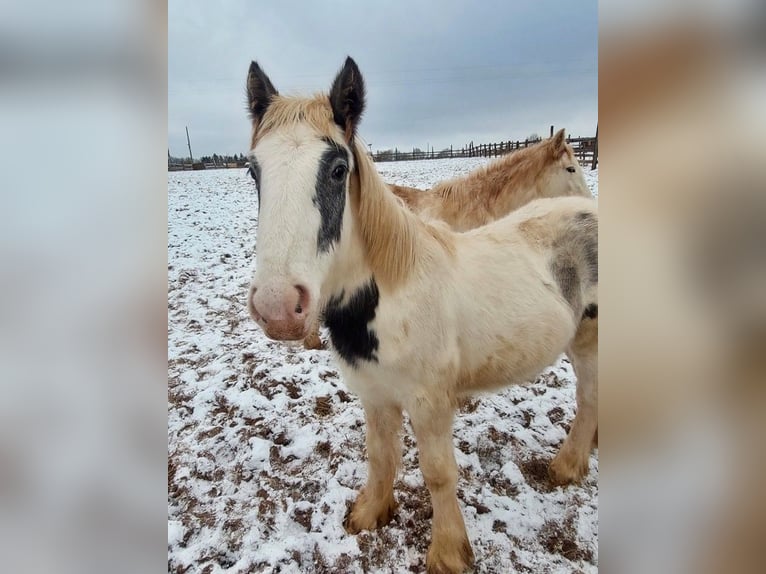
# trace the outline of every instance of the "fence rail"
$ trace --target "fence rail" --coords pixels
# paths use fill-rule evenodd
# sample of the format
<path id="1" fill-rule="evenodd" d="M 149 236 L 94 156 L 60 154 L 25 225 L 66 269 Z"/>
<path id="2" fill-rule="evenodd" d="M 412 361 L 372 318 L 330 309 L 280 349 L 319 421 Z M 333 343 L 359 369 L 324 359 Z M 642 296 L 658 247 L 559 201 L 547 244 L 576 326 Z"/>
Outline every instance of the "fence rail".
<path id="1" fill-rule="evenodd" d="M 459 149 L 450 148 L 438 151 L 432 150 L 428 151 L 416 150 L 408 152 L 401 151 L 397 149 L 393 150 L 379 151 L 372 153 L 372 158 L 376 162 L 453 158 L 486 157 L 497 157 L 536 144 L 539 140 L 510 141 L 475 145 L 471 143 Z M 582 166 L 594 168 L 597 162 L 597 137 L 579 137 L 577 138 L 567 138 L 567 143 L 572 146 L 575 155 Z"/>
<path id="2" fill-rule="evenodd" d="M 450 148 L 438 151 L 433 150 L 423 151 L 415 149 L 409 152 L 399 151 L 398 149 L 373 152 L 371 156 L 375 162 L 418 160 L 448 158 L 497 157 L 537 144 L 539 140 L 522 140 L 475 145 L 471 143 L 459 149 Z M 573 149 L 575 155 L 583 167 L 595 168 L 598 161 L 598 136 L 593 137 L 567 138 L 567 142 Z M 224 168 L 245 167 L 245 162 L 228 162 L 215 164 L 196 162 L 174 162 L 168 164 L 168 171 L 194 170 Z"/>
<path id="3" fill-rule="evenodd" d="M 216 163 L 206 162 L 205 163 L 199 162 L 190 163 L 189 161 L 179 162 L 180 161 L 168 162 L 168 171 L 183 171 L 211 169 L 242 168 L 246 167 L 246 163 L 244 161 L 232 162 L 220 162 Z"/>

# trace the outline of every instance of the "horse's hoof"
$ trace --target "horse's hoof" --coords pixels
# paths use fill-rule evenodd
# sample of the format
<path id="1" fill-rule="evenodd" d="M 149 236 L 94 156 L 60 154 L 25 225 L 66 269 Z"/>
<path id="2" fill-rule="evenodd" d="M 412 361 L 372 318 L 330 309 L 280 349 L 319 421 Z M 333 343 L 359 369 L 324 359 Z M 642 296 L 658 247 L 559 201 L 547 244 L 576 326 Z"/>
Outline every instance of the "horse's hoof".
<path id="1" fill-rule="evenodd" d="M 587 455 L 583 460 L 578 460 L 578 457 L 560 452 L 551 463 L 548 470 L 550 480 L 553 484 L 561 486 L 579 482 L 588 474 L 588 459 Z"/>
<path id="2" fill-rule="evenodd" d="M 357 534 L 364 530 L 372 530 L 384 526 L 389 523 L 393 516 L 396 508 L 396 503 L 392 495 L 387 502 L 381 503 L 375 500 L 369 500 L 363 492 L 361 492 L 352 506 L 344 522 L 344 528 L 351 534 Z"/>
<path id="3" fill-rule="evenodd" d="M 429 548 L 426 563 L 426 568 L 427 574 L 461 574 L 473 565 L 474 561 L 474 555 L 470 543 L 466 537 L 462 541 L 450 544 L 432 542 Z"/>
<path id="4" fill-rule="evenodd" d="M 304 339 L 304 348 L 307 350 L 325 350 L 326 346 L 321 339 L 322 338 L 316 337 L 311 337 Z"/>

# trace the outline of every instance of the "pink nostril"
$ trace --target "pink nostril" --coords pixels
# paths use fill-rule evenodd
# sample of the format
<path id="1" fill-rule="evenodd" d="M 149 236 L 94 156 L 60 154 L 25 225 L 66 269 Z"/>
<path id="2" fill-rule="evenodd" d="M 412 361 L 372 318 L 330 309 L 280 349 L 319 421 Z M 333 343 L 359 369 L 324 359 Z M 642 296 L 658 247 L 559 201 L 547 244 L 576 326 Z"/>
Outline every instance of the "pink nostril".
<path id="1" fill-rule="evenodd" d="M 308 290 L 304 286 L 300 285 L 296 285 L 293 287 L 297 290 L 299 297 L 295 309 L 295 314 L 301 314 L 308 305 L 309 301 L 309 297 Z"/>

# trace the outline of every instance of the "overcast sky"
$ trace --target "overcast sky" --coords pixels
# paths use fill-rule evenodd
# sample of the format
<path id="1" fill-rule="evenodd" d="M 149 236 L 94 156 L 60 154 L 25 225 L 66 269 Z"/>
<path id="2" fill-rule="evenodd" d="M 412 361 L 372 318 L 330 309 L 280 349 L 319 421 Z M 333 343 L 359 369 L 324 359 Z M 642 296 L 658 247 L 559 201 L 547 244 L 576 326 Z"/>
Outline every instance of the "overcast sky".
<path id="1" fill-rule="evenodd" d="M 576 136 L 593 136 L 597 122 L 597 2 L 593 0 L 417 1 L 273 1 L 235 0 L 216 2 L 169 0 L 168 95 L 168 140 L 172 155 L 188 155 L 184 127 L 189 126 L 194 156 L 247 152 L 250 125 L 246 114 L 244 84 L 251 59 L 258 62 L 281 93 L 309 93 L 328 90 L 346 55 L 354 57 L 367 84 L 367 108 L 358 132 L 373 149 L 444 147 L 522 139 L 534 132 L 547 136 L 551 124 Z"/>

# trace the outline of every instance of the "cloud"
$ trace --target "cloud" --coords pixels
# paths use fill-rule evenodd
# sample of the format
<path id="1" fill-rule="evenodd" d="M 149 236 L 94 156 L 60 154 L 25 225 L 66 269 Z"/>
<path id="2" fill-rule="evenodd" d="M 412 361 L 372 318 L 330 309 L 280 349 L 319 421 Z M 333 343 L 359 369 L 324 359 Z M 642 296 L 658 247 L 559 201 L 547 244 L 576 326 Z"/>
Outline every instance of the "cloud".
<path id="1" fill-rule="evenodd" d="M 374 149 L 461 146 L 469 141 L 484 142 L 524 138 L 532 132 L 546 134 L 550 125 L 566 128 L 575 135 L 593 135 L 597 120 L 597 3 L 539 2 L 519 5 L 505 2 L 391 2 L 360 5 L 354 2 L 303 2 L 257 3 L 240 1 L 221 4 L 171 2 L 169 6 L 168 135 L 171 152 L 182 156 L 186 149 L 184 126 L 190 126 L 194 155 L 246 152 L 249 127 L 244 108 L 244 82 L 250 59 L 257 59 L 281 93 L 303 93 L 326 90 L 346 54 L 356 58 L 368 84 L 368 107 L 359 133 Z"/>

